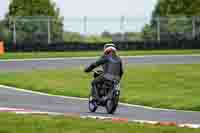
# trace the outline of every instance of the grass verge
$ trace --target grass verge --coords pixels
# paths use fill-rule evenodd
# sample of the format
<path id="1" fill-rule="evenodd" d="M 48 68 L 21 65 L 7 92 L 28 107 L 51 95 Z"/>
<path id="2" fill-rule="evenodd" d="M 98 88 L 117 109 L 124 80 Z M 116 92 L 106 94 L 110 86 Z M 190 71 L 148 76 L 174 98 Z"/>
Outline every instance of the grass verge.
<path id="1" fill-rule="evenodd" d="M 11 53 L 9 52 L 5 54 L 0 56 L 0 59 L 20 59 L 37 58 L 47 58 L 64 57 L 87 57 L 98 56 L 102 54 L 102 51 L 96 51 L 78 52 L 72 51 L 74 52 L 26 52 L 22 53 L 22 52 Z M 139 50 L 135 51 L 121 51 L 118 53 L 122 56 L 127 56 L 144 55 L 167 55 L 174 54 L 178 55 L 179 54 L 200 54 L 200 50 L 148 50 L 144 51 Z"/>
<path id="2" fill-rule="evenodd" d="M 121 101 L 129 103 L 149 106 L 163 108 L 179 109 L 200 111 L 200 97 L 199 99 L 200 91 L 200 81 L 199 83 L 200 75 L 200 64 L 189 64 L 185 65 L 144 65 L 126 66 L 125 74 L 122 81 L 121 88 L 122 93 L 121 97 Z M 5 73 L 0 73 L 0 84 L 8 85 L 31 90 L 43 92 L 60 95 L 82 97 L 87 97 L 89 92 L 89 85 L 93 75 L 83 73 L 80 69 L 73 68 L 69 70 L 53 70 L 41 71 Z"/>
<path id="3" fill-rule="evenodd" d="M 112 133 L 123 132 L 130 133 L 128 132 L 147 133 L 199 133 L 200 129 L 177 128 L 175 127 L 163 127 L 157 126 L 147 125 L 128 123 L 114 123 L 102 121 L 90 120 L 83 120 L 76 118 L 65 118 L 58 116 L 47 116 L 25 115 L 17 115 L 13 114 L 1 113 L 0 116 L 0 132 L 3 133 L 83 133 Z"/>

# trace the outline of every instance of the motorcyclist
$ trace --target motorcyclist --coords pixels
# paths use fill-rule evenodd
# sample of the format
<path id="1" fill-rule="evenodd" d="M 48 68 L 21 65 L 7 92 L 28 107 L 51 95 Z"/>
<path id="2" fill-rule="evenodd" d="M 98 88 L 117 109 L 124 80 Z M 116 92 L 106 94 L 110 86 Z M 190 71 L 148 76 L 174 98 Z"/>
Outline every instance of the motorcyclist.
<path id="1" fill-rule="evenodd" d="M 103 69 L 103 73 L 99 76 L 93 80 L 92 85 L 92 93 L 93 97 L 98 98 L 98 95 L 96 91 L 93 90 L 97 90 L 96 85 L 98 83 L 107 80 L 112 81 L 114 80 L 120 82 L 121 79 L 123 74 L 123 66 L 122 62 L 120 58 L 117 54 L 117 50 L 115 44 L 111 44 L 113 43 L 109 44 L 105 44 L 104 47 L 104 55 L 99 58 L 98 60 L 87 67 L 86 67 L 84 71 L 86 72 L 90 72 L 97 67 L 102 66 Z"/>

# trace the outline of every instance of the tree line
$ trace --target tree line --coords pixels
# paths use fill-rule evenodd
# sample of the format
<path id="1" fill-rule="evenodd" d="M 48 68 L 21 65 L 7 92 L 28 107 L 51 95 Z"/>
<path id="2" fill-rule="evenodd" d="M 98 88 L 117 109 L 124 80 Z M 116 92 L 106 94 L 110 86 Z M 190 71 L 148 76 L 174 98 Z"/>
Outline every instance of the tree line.
<path id="1" fill-rule="evenodd" d="M 60 11 L 53 1 L 49 0 L 11 0 L 9 6 L 9 11 L 5 16 L 5 20 L 0 21 L 0 37 L 6 40 L 12 40 L 14 35 L 13 33 L 14 27 L 17 32 L 17 40 L 26 41 L 26 40 L 47 41 L 48 35 L 48 26 L 51 25 L 51 39 L 58 41 L 62 40 L 65 41 L 73 41 L 96 42 L 119 41 L 134 41 L 151 40 L 155 40 L 159 38 L 157 34 L 158 30 L 158 23 L 160 24 L 159 26 L 161 34 L 160 35 L 161 39 L 169 37 L 168 39 L 173 39 L 178 36 L 187 33 L 191 36 L 193 31 L 194 25 L 197 27 L 200 27 L 200 19 L 193 16 L 200 16 L 200 0 L 158 0 L 158 1 L 152 13 L 152 18 L 150 24 L 147 24 L 143 27 L 141 32 L 114 33 L 110 33 L 106 31 L 99 35 L 94 35 L 84 36 L 79 33 L 71 32 L 67 32 L 63 30 L 63 22 L 64 18 L 60 15 Z M 53 18 L 53 21 L 49 21 L 49 23 L 41 21 L 42 22 L 35 22 L 38 16 L 38 19 L 44 18 L 48 21 L 48 17 Z M 20 19 L 27 16 L 33 16 L 32 22 L 29 17 L 29 22 L 25 21 L 17 21 L 16 18 Z M 172 19 L 162 19 L 162 17 L 168 17 Z M 180 17 L 183 19 L 175 19 Z M 157 19 L 160 18 L 160 20 Z"/>
<path id="2" fill-rule="evenodd" d="M 196 35 L 195 33 L 193 37 L 198 37 L 200 31 L 196 30 L 200 28 L 200 17 L 199 19 L 200 13 L 200 1 L 198 0 L 158 0 L 158 1 L 152 13 L 152 16 L 151 23 L 143 28 L 143 31 L 147 38 L 156 38 L 156 32 L 157 28 L 158 20 L 160 25 L 160 29 L 159 29 L 161 33 L 163 32 L 169 36 L 171 36 L 171 39 L 178 38 L 182 33 L 182 38 L 184 34 L 186 39 L 189 35 L 191 36 L 195 29 Z M 167 38 L 167 36 L 167 35 L 164 35 L 163 38 Z M 168 18 L 169 19 L 164 19 L 164 18 Z M 162 33 L 161 36 L 162 37 Z"/>

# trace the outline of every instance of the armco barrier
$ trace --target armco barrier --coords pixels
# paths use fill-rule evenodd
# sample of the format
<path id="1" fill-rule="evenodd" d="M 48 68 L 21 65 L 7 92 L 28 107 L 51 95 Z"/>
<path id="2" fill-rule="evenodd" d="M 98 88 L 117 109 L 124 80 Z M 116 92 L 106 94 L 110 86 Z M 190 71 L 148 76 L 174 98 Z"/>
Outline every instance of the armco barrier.
<path id="1" fill-rule="evenodd" d="M 37 51 L 79 51 L 98 50 L 102 50 L 103 46 L 106 43 L 92 43 L 72 42 L 60 42 L 49 44 L 34 43 L 28 42 L 22 42 L 24 43 L 19 43 L 15 45 L 11 43 L 6 43 L 6 51 L 15 51 L 19 52 L 20 51 L 24 52 Z M 182 41 L 184 40 L 178 40 L 180 41 L 174 40 L 176 41 L 161 41 L 163 42 L 154 41 L 134 42 L 114 42 L 119 50 L 157 50 L 176 49 L 200 49 L 200 41 L 198 40 L 188 40 Z"/>

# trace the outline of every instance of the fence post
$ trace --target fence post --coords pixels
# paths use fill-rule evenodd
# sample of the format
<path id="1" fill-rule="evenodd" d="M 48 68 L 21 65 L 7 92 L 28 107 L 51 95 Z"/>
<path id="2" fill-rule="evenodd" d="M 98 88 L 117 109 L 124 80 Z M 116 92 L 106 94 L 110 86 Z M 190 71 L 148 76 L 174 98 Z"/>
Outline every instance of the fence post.
<path id="1" fill-rule="evenodd" d="M 13 42 L 15 46 L 17 42 L 16 35 L 16 19 L 14 17 L 13 22 Z"/>
<path id="2" fill-rule="evenodd" d="M 160 41 L 160 18 L 158 16 L 156 20 L 157 20 L 157 41 L 161 42 Z"/>
<path id="3" fill-rule="evenodd" d="M 193 29 L 192 34 L 194 39 L 196 36 L 196 17 L 193 17 L 192 20 L 192 25 Z"/>
<path id="4" fill-rule="evenodd" d="M 51 29 L 50 20 L 49 16 L 47 20 L 48 26 L 48 44 L 52 43 L 51 42 Z"/>
<path id="5" fill-rule="evenodd" d="M 120 21 L 120 29 L 122 36 L 121 40 L 124 41 L 125 39 L 124 26 L 125 26 L 124 22 L 125 24 L 125 17 L 123 16 L 121 16 Z"/>
<path id="6" fill-rule="evenodd" d="M 120 28 L 121 32 L 124 32 L 124 25 L 125 17 L 123 16 L 121 16 L 120 23 Z"/>
<path id="7" fill-rule="evenodd" d="M 87 34 L 87 16 L 84 16 L 83 21 L 83 30 L 84 34 Z"/>

